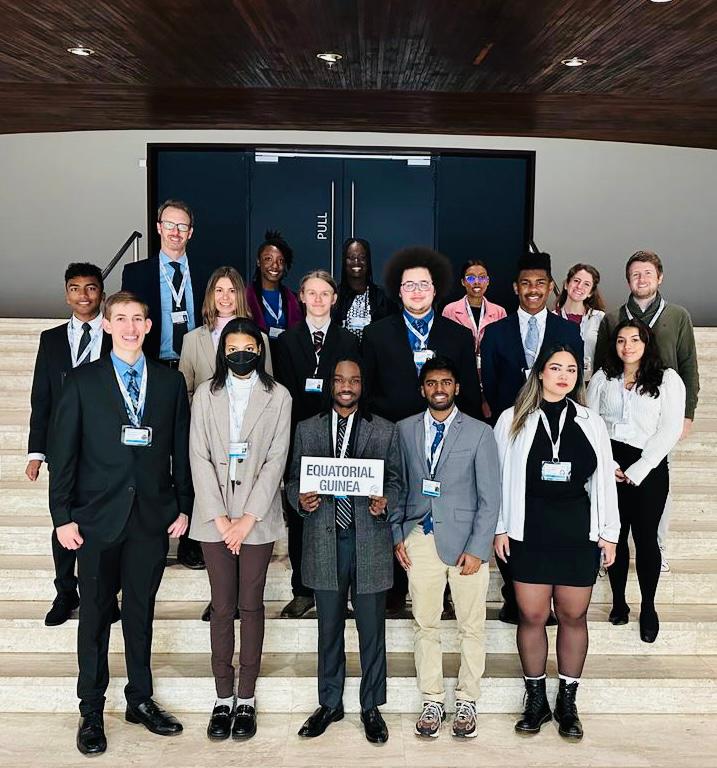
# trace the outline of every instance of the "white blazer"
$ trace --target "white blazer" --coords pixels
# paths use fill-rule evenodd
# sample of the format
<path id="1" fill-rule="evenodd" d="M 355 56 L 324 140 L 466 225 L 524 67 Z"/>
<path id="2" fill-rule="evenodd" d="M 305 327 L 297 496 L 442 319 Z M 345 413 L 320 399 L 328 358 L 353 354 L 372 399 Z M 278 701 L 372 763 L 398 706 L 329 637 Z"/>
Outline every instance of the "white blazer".
<path id="1" fill-rule="evenodd" d="M 528 457 L 540 419 L 538 410 L 529 414 L 521 432 L 512 440 L 510 436 L 510 430 L 513 419 L 514 406 L 502 412 L 494 430 L 499 452 L 502 488 L 502 502 L 495 534 L 507 533 L 514 540 L 523 541 L 525 516 L 526 470 Z M 597 542 L 598 537 L 617 544 L 620 529 L 614 461 L 607 429 L 601 417 L 595 412 L 571 400 L 576 407 L 576 422 L 583 431 L 596 454 L 598 467 L 585 485 L 591 501 L 590 540 Z"/>
<path id="2" fill-rule="evenodd" d="M 589 309 L 583 316 L 580 325 L 580 332 L 584 347 L 585 375 L 586 383 L 591 378 L 594 368 L 594 358 L 598 335 L 599 328 L 605 315 L 605 311 L 594 309 Z M 561 310 L 555 310 L 554 313 L 563 317 Z"/>

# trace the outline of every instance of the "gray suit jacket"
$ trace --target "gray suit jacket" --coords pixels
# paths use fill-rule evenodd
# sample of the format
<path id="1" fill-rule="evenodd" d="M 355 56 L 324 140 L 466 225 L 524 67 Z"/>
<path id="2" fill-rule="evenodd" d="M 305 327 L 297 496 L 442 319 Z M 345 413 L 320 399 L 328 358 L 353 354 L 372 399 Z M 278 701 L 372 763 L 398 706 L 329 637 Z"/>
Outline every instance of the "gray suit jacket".
<path id="1" fill-rule="evenodd" d="M 209 328 L 204 325 L 187 333 L 183 340 L 179 365 L 179 369 L 185 378 L 190 404 L 196 390 L 202 382 L 212 378 L 215 372 L 216 352 Z M 262 332 L 262 338 L 266 354 L 265 369 L 268 374 L 273 375 L 271 355 L 267 335 Z"/>
<path id="2" fill-rule="evenodd" d="M 305 519 L 303 530 L 302 579 L 306 586 L 320 590 L 338 590 L 334 496 L 322 496 L 319 508 L 309 515 L 298 504 L 301 456 L 333 457 L 331 441 L 331 414 L 323 413 L 300 422 L 297 427 L 288 483 L 286 489 L 289 502 Z M 357 594 L 382 592 L 390 588 L 393 580 L 393 549 L 390 529 L 387 516 L 379 518 L 370 515 L 368 497 L 354 497 L 356 548 Z M 384 459 L 384 482 L 383 495 L 388 498 L 387 512 L 397 507 L 400 490 L 400 458 L 396 426 L 376 415 L 369 419 L 361 418 L 354 441 L 354 458 Z"/>
<path id="3" fill-rule="evenodd" d="M 210 392 L 210 381 L 204 381 L 197 389 L 192 405 L 189 450 L 195 497 L 190 529 L 191 539 L 207 542 L 222 541 L 214 519 L 226 515 L 234 519 L 248 512 L 259 519 L 246 539 L 246 544 L 262 544 L 279 540 L 285 533 L 280 487 L 289 449 L 291 402 L 289 392 L 277 382 L 269 393 L 259 381 L 253 387 L 241 427 L 240 440 L 249 442 L 249 454 L 237 468 L 237 483 L 233 491 L 229 477 L 229 398 L 225 387 L 215 393 Z"/>
<path id="4" fill-rule="evenodd" d="M 431 510 L 433 517 L 436 549 L 441 560 L 448 565 L 454 565 L 464 551 L 485 561 L 489 560 L 500 506 L 501 484 L 497 447 L 491 428 L 459 411 L 447 432 L 444 445 L 436 469 L 435 480 L 441 483 L 441 495 L 437 498 L 422 495 L 422 480 L 428 477 L 425 453 L 424 412 L 398 422 L 403 470 L 403 488 L 398 507 L 391 510 L 389 516 L 395 544 L 404 541 L 417 523 Z"/>

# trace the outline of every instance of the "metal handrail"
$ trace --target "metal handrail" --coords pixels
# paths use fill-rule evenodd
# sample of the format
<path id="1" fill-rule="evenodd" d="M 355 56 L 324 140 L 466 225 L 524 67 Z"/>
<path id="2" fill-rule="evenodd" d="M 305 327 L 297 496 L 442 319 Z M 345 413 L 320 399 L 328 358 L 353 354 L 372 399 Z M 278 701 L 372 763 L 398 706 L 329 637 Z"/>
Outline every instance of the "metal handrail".
<path id="1" fill-rule="evenodd" d="M 139 261 L 139 240 L 144 236 L 138 231 L 134 231 L 120 248 L 102 272 L 103 280 L 107 277 L 117 264 L 123 257 L 131 245 L 133 247 L 133 254 L 132 258 L 133 262 Z"/>

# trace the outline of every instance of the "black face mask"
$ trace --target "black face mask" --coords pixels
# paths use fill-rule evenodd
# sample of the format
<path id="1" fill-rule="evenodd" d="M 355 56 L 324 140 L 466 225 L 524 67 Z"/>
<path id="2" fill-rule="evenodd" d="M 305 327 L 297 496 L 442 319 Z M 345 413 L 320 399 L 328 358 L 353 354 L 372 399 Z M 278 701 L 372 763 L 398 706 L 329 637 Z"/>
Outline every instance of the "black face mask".
<path id="1" fill-rule="evenodd" d="M 240 376 L 244 376 L 251 373 L 256 369 L 260 356 L 256 353 L 248 351 L 236 351 L 225 356 L 228 367 L 232 372 Z"/>

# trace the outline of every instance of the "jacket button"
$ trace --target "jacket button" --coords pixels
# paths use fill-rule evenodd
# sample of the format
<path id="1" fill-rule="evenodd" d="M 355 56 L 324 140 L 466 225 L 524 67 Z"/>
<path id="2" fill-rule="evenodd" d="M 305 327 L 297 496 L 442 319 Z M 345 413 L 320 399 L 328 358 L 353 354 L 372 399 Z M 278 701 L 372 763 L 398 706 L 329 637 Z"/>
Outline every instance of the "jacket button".
<path id="1" fill-rule="evenodd" d="M 234 483 L 237 485 L 241 485 L 241 481 L 238 480 Z"/>
<path id="2" fill-rule="evenodd" d="M 333 527 L 328 526 L 326 529 L 327 532 L 329 533 L 333 533 L 334 530 Z"/>
<path id="3" fill-rule="evenodd" d="M 129 486 L 128 488 L 128 492 L 130 493 L 134 493 L 135 491 L 135 487 L 133 486 Z"/>

